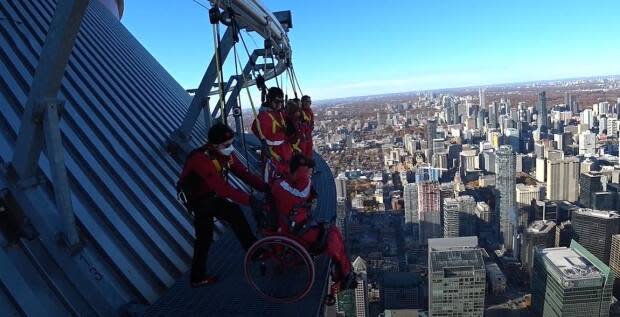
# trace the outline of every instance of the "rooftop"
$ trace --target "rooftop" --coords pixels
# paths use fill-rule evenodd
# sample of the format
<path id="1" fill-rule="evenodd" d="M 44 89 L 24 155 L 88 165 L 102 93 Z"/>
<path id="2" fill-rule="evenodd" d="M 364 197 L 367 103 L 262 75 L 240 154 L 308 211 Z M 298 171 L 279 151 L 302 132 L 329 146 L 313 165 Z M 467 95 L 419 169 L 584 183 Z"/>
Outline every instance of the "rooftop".
<path id="1" fill-rule="evenodd" d="M 429 253 L 432 249 L 437 251 L 454 249 L 471 248 L 478 248 L 478 238 L 475 236 L 466 236 L 468 237 L 444 238 L 438 238 L 428 239 Z"/>
<path id="2" fill-rule="evenodd" d="M 484 262 L 482 252 L 480 248 L 469 248 L 471 249 L 449 250 L 430 251 L 430 260 L 432 272 L 442 272 L 446 269 L 451 269 L 462 268 L 467 270 L 476 269 L 485 270 Z"/>
<path id="3" fill-rule="evenodd" d="M 527 233 L 547 233 L 552 230 L 556 226 L 555 222 L 551 221 L 542 220 L 538 220 L 534 222 L 527 228 Z"/>
<path id="4" fill-rule="evenodd" d="M 558 248 L 549 248 L 541 251 L 545 259 L 546 259 L 561 273 L 564 278 L 573 280 L 588 279 L 594 279 L 601 278 L 602 274 L 594 264 L 571 248 L 562 247 Z"/>
<path id="5" fill-rule="evenodd" d="M 616 219 L 620 218 L 620 214 L 616 211 L 604 210 L 600 210 L 585 208 L 581 208 L 573 212 L 579 214 L 594 217 L 606 219 Z"/>

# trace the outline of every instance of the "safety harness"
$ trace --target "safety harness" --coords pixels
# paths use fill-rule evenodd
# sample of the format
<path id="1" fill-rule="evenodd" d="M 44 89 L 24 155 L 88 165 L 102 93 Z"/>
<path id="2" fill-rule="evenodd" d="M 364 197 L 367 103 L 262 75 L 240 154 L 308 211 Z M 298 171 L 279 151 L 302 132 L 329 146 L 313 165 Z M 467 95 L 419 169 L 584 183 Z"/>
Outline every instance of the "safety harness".
<path id="1" fill-rule="evenodd" d="M 199 191 L 201 185 L 204 180 L 195 171 L 191 171 L 176 183 L 177 199 L 183 204 L 190 216 L 194 217 L 195 213 L 192 206 L 195 203 L 201 200 L 218 197 L 215 191 L 200 194 Z M 184 164 L 184 169 L 190 158 L 196 155 L 202 154 L 210 158 L 218 174 L 219 174 L 227 181 L 230 168 L 233 161 L 232 156 L 222 165 L 212 152 L 212 149 L 205 145 L 199 148 L 195 149 L 189 153 Z"/>
<path id="2" fill-rule="evenodd" d="M 288 231 L 295 236 L 300 238 L 310 230 L 317 228 L 320 230 L 316 240 L 308 246 L 308 251 L 313 254 L 321 253 L 326 247 L 327 236 L 330 225 L 328 222 L 320 222 L 312 217 L 312 202 L 308 199 L 307 199 L 302 203 L 294 205 L 292 209 L 287 216 L 287 223 Z M 287 181 L 281 181 L 281 185 L 283 189 L 295 196 L 303 198 L 308 198 L 310 194 L 311 190 L 311 184 L 308 184 L 306 188 L 302 191 L 296 189 L 289 185 Z M 297 222 L 296 219 L 297 215 L 305 210 L 307 217 L 301 221 Z"/>

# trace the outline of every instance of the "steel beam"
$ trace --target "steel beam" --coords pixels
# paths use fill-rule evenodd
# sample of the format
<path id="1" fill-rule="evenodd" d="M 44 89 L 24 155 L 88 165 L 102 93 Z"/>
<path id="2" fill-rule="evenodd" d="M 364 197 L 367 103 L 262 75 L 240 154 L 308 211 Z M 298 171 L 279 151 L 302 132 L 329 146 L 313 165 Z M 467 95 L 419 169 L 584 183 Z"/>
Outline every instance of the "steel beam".
<path id="1" fill-rule="evenodd" d="M 65 242 L 71 249 L 79 246 L 79 239 L 76 228 L 64 158 L 64 151 L 59 126 L 59 107 L 61 103 L 56 100 L 70 55 L 72 51 L 85 12 L 88 6 L 89 0 L 67 0 L 58 2 L 35 72 L 25 108 L 16 142 L 15 151 L 11 165 L 15 172 L 19 183 L 38 183 L 28 181 L 36 178 L 38 169 L 38 161 L 45 141 L 46 148 L 52 174 L 51 179 L 53 184 L 56 201 L 56 206 L 62 218 L 62 224 L 60 229 L 63 234 Z"/>
<path id="2" fill-rule="evenodd" d="M 68 246 L 75 247 L 79 245 L 79 238 L 75 224 L 75 218 L 71 198 L 70 188 L 64 158 L 64 151 L 59 124 L 59 113 L 62 109 L 62 103 L 56 100 L 47 100 L 42 103 L 43 111 L 43 127 L 48 161 L 49 161 L 56 206 L 61 216 L 63 237 Z"/>
<path id="3" fill-rule="evenodd" d="M 16 143 L 12 164 L 20 180 L 35 176 L 37 170 L 39 157 L 43 147 L 43 131 L 39 122 L 35 122 L 35 112 L 39 104 L 43 100 L 57 97 L 68 61 L 73 48 L 82 18 L 88 6 L 89 0 L 67 0 L 59 1 L 43 46 L 25 107 Z"/>

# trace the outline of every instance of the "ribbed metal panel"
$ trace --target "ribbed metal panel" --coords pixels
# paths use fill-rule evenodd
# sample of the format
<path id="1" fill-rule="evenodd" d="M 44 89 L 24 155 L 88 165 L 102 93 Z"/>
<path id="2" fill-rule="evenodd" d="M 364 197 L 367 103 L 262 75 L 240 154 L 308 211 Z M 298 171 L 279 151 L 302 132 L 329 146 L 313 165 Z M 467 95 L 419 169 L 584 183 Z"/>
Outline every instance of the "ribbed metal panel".
<path id="1" fill-rule="evenodd" d="M 40 234 L 35 240 L 7 243 L 0 233 L 0 315 L 26 314 L 30 315 L 105 314 L 116 311 L 121 304 L 133 301 L 145 304 L 152 303 L 186 271 L 191 257 L 193 228 L 175 198 L 173 186 L 181 166 L 164 151 L 165 140 L 180 123 L 191 98 L 105 7 L 93 0 L 84 18 L 63 82 L 59 98 L 66 101 L 61 126 L 74 209 L 85 247 L 76 255 L 61 254 L 54 245 L 54 237 L 38 226 L 46 219 L 31 219 Z M 0 161 L 10 163 L 29 88 L 46 33 L 54 12 L 55 1 L 47 0 L 0 0 Z M 48 182 L 38 204 L 49 207 L 51 218 L 55 211 L 47 161 L 43 154 L 38 165 Z M 103 294 L 104 298 L 90 298 L 94 294 Z M 195 131 L 202 131 L 204 127 L 200 122 Z M 90 272 L 91 276 L 77 276 L 83 272 Z M 6 177 L 0 171 L 0 183 Z M 202 139 L 202 135 L 195 135 L 194 140 Z"/>
<path id="2" fill-rule="evenodd" d="M 242 252 L 228 232 L 214 247 L 213 269 L 228 273 L 229 282 L 201 292 L 192 292 L 184 278 L 192 254 L 193 227 L 175 198 L 174 185 L 181 166 L 163 150 L 168 137 L 179 127 L 192 99 L 186 92 L 137 41 L 102 4 L 93 0 L 85 16 L 66 70 L 59 97 L 66 102 L 60 125 L 74 211 L 83 247 L 73 254 L 59 242 L 58 231 L 59 216 L 55 206 L 47 158 L 42 154 L 39 164 L 43 185 L 29 189 L 28 194 L 5 195 L 11 184 L 6 168 L 12 157 L 30 86 L 54 11 L 56 0 L 0 0 L 0 195 L 9 209 L 23 211 L 37 234 L 34 238 L 14 239 L 0 230 L 0 316 L 19 316 L 116 315 L 126 303 L 149 305 L 157 301 L 147 312 L 155 315 L 179 313 L 204 315 L 209 312 L 218 314 L 319 315 L 326 286 L 327 261 L 317 261 L 317 280 L 312 294 L 296 305 L 281 306 L 258 299 L 240 274 Z M 323 160 L 316 168 L 322 171 L 314 180 L 321 196 L 317 219 L 332 220 L 335 210 L 335 189 L 332 176 Z M 204 137 L 205 125 L 200 115 L 193 137 L 195 147 Z M 251 155 L 250 163 L 255 170 L 258 164 L 257 157 Z M 257 148 L 256 139 L 249 142 Z"/>

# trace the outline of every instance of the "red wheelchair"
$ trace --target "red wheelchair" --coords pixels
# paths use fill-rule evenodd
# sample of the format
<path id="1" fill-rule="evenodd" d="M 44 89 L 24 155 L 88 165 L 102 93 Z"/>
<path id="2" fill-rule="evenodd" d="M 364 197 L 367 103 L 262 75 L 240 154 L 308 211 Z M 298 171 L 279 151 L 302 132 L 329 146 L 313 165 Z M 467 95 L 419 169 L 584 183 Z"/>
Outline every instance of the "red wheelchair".
<path id="1" fill-rule="evenodd" d="M 296 302 L 305 297 L 311 290 L 315 280 L 315 270 L 314 257 L 322 252 L 321 248 L 309 248 L 296 241 L 296 237 L 289 234 L 284 234 L 277 231 L 276 217 L 268 203 L 259 210 L 253 210 L 259 230 L 263 237 L 253 244 L 246 253 L 244 267 L 246 279 L 255 291 L 268 301 L 282 303 L 291 303 Z"/>

